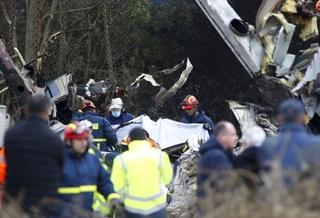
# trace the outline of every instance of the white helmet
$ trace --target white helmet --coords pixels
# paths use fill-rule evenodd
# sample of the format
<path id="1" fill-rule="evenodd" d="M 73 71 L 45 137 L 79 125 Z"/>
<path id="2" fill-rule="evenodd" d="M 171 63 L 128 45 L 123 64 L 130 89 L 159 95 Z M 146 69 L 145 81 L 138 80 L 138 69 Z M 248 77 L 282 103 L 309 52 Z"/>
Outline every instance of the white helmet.
<path id="1" fill-rule="evenodd" d="M 258 126 L 252 126 L 254 127 L 250 127 L 245 130 L 244 131 L 241 140 L 246 146 L 261 146 L 266 138 L 266 134 L 262 128 Z"/>
<path id="2" fill-rule="evenodd" d="M 116 99 L 112 99 L 111 106 L 110 104 L 109 110 L 122 110 L 123 108 L 123 102 L 121 98 L 114 98 Z"/>
<path id="3" fill-rule="evenodd" d="M 91 130 L 92 132 L 92 126 L 93 126 L 91 122 L 88 120 L 82 120 L 81 122 L 80 120 L 80 125 L 82 125 Z"/>

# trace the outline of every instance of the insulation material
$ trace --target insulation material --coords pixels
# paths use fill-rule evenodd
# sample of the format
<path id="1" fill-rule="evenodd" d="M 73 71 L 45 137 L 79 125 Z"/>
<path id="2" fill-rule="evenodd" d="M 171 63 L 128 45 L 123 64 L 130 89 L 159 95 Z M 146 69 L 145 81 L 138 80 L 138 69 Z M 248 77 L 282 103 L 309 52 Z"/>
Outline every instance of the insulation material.
<path id="1" fill-rule="evenodd" d="M 297 4 L 296 0 L 286 0 L 283 4 L 283 6 L 281 8 L 281 12 L 289 14 L 294 14 L 298 12 L 297 9 Z"/>

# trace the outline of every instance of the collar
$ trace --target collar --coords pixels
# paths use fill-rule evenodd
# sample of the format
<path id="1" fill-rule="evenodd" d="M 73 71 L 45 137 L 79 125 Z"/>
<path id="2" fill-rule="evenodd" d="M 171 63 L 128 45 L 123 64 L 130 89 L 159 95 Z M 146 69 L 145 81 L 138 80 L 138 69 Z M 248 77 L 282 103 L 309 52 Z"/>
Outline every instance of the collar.
<path id="1" fill-rule="evenodd" d="M 49 125 L 48 121 L 45 120 L 40 117 L 35 115 L 32 115 L 28 117 L 27 120 L 28 121 L 40 123 L 45 125 Z"/>
<path id="2" fill-rule="evenodd" d="M 151 143 L 149 141 L 145 140 L 136 140 L 131 142 L 130 142 L 128 146 L 129 148 L 129 150 L 144 150 L 150 148 L 151 148 Z"/>
<path id="3" fill-rule="evenodd" d="M 306 126 L 304 126 L 300 124 L 294 123 L 288 123 L 284 125 L 283 125 L 280 131 L 281 132 L 293 131 L 294 132 L 305 132 L 307 131 L 305 127 Z"/>

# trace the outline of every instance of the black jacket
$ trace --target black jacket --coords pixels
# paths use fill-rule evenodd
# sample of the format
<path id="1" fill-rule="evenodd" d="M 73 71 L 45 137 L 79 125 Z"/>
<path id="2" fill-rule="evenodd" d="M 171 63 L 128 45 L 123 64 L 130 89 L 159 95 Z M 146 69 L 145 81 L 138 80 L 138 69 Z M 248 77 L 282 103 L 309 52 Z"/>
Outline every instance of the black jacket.
<path id="1" fill-rule="evenodd" d="M 218 178 L 221 179 L 221 174 L 229 170 L 233 169 L 233 156 L 231 151 L 227 151 L 223 149 L 223 148 L 216 139 L 212 137 L 206 143 L 201 146 L 200 151 L 201 157 L 199 163 L 198 176 L 197 180 L 198 186 L 198 196 L 201 197 L 205 195 L 203 188 L 203 184 L 207 181 L 209 177 L 213 174 Z M 211 181 L 210 180 L 211 184 L 215 181 Z"/>
<path id="2" fill-rule="evenodd" d="M 24 197 L 23 202 L 23 208 L 28 211 L 30 207 L 37 204 L 42 199 L 46 197 L 56 197 L 58 188 L 62 173 L 63 165 L 63 144 L 59 137 L 50 130 L 48 124 L 43 120 L 38 117 L 30 117 L 19 123 L 8 131 L 5 136 L 4 143 L 6 151 L 7 171 L 7 180 L 6 189 L 11 197 L 18 197 L 21 193 Z"/>

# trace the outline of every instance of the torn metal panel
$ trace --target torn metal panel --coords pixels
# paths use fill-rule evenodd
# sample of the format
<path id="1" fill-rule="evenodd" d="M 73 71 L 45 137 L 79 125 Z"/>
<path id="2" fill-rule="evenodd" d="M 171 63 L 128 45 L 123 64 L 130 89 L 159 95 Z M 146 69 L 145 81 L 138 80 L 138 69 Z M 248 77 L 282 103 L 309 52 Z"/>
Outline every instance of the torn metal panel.
<path id="1" fill-rule="evenodd" d="M 290 73 L 290 70 L 294 64 L 296 57 L 295 55 L 291 54 L 287 54 L 285 57 L 285 58 L 281 66 L 277 66 L 277 67 L 276 75 L 279 77 L 286 75 Z"/>
<path id="2" fill-rule="evenodd" d="M 309 82 L 313 81 L 317 79 L 318 75 L 320 72 L 320 48 L 318 48 L 317 53 L 316 52 L 311 63 L 307 69 L 307 70 L 304 77 L 302 81 L 298 83 L 298 85 L 293 89 L 292 90 L 293 94 L 294 92 L 298 92 L 301 89 Z"/>
<path id="3" fill-rule="evenodd" d="M 291 43 L 291 42 L 295 29 L 296 26 L 292 24 L 288 24 L 286 28 L 284 27 L 281 28 L 278 35 L 275 38 L 276 44 L 275 42 L 275 47 L 273 55 L 273 63 L 281 66 L 286 56 Z"/>
<path id="4" fill-rule="evenodd" d="M 318 104 L 318 97 L 316 95 L 313 95 L 309 96 L 306 97 L 302 96 L 301 97 L 305 107 L 306 112 L 309 118 L 312 118 L 316 112 L 316 111 Z"/>
<path id="5" fill-rule="evenodd" d="M 71 74 L 65 74 L 50 82 L 47 86 L 45 90 L 45 94 L 50 98 L 51 98 L 55 101 L 59 101 L 63 98 L 65 98 L 68 94 L 68 86 L 72 79 L 72 78 Z"/>
<path id="6" fill-rule="evenodd" d="M 256 126 L 257 124 L 255 120 L 255 115 L 256 115 L 253 107 L 246 105 L 242 105 L 234 101 L 228 101 L 230 109 L 232 110 L 240 125 L 241 130 L 242 132 L 246 129 L 253 126 Z"/>
<path id="7" fill-rule="evenodd" d="M 243 36 L 236 35 L 230 28 L 230 24 L 233 19 L 242 20 L 239 16 L 229 4 L 226 0 L 195 0 L 212 24 L 216 29 L 241 63 L 248 72 L 252 77 L 256 75 L 260 70 L 261 65 L 264 53 L 264 49 L 258 38 L 250 34 Z"/>

